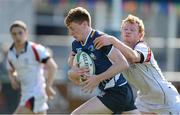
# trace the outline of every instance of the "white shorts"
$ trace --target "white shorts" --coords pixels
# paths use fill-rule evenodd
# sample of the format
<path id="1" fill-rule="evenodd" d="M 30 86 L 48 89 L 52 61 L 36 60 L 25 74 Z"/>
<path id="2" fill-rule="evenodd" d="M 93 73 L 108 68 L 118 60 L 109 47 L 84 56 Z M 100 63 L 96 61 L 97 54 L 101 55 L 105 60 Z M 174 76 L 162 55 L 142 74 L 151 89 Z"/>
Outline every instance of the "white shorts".
<path id="1" fill-rule="evenodd" d="M 141 101 L 138 101 L 136 100 L 135 104 L 138 110 L 143 112 L 147 112 L 159 114 L 167 114 L 180 115 L 180 102 L 178 102 L 173 105 L 167 105 L 153 104 L 147 104 Z"/>
<path id="2" fill-rule="evenodd" d="M 35 113 L 44 112 L 48 109 L 47 100 L 47 96 L 38 96 L 34 97 L 26 98 L 26 99 L 22 97 L 20 101 L 20 106 L 24 106 L 29 109 Z"/>

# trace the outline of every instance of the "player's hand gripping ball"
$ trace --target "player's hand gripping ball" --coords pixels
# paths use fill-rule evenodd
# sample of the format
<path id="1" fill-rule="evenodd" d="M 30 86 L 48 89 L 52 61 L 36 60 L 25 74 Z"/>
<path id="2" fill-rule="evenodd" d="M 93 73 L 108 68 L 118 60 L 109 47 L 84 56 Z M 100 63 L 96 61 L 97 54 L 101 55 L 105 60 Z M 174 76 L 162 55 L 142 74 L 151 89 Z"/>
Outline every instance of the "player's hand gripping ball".
<path id="1" fill-rule="evenodd" d="M 78 66 L 79 68 L 83 67 L 87 67 L 89 69 L 89 73 L 87 73 L 91 75 L 95 74 L 95 67 L 94 62 L 90 56 L 85 52 L 82 51 L 82 52 L 77 53 L 74 58 L 73 63 L 73 65 L 76 65 L 78 62 Z M 79 76 L 78 80 L 79 82 L 79 84 L 86 80 L 83 76 Z"/>

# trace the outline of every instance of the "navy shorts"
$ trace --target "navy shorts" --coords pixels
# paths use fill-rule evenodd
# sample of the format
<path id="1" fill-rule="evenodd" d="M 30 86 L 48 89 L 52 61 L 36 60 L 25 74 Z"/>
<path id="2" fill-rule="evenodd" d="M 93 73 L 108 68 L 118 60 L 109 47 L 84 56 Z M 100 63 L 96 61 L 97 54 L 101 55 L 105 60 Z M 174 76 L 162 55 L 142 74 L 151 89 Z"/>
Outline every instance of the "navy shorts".
<path id="1" fill-rule="evenodd" d="M 134 104 L 134 99 L 132 90 L 129 84 L 128 83 L 122 86 L 118 86 L 106 89 L 105 91 L 104 89 L 104 93 L 103 95 L 99 95 L 97 96 L 103 104 L 107 107 L 112 111 L 113 111 L 114 114 L 121 114 L 122 112 L 129 111 L 136 109 L 137 109 L 135 105 Z"/>

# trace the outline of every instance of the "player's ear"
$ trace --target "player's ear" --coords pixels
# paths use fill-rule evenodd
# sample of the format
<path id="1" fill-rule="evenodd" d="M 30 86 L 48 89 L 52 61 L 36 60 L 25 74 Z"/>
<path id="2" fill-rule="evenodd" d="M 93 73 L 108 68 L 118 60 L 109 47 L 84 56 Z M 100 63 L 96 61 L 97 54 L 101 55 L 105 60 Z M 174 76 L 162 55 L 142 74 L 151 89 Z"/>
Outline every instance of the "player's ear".
<path id="1" fill-rule="evenodd" d="M 142 40 L 143 34 L 139 32 L 139 38 L 141 38 Z"/>
<path id="2" fill-rule="evenodd" d="M 26 30 L 24 31 L 26 36 L 28 36 L 28 32 L 29 34 L 28 30 Z"/>
<path id="3" fill-rule="evenodd" d="M 88 22 L 87 21 L 83 21 L 82 24 L 84 27 L 88 26 Z"/>

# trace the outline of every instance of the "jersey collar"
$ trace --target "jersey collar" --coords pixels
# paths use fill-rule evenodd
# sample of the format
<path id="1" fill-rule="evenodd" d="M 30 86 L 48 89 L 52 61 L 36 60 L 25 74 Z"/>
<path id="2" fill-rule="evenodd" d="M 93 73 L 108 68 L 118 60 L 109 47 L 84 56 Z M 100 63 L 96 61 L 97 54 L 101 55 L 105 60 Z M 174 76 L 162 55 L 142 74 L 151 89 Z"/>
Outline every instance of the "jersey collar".
<path id="1" fill-rule="evenodd" d="M 85 46 L 88 40 L 93 32 L 92 28 L 91 30 L 86 38 L 85 42 L 83 44 L 81 41 L 81 45 L 84 46 Z"/>
<path id="2" fill-rule="evenodd" d="M 25 43 L 24 49 L 22 49 L 21 54 L 27 52 L 28 42 L 27 40 Z M 13 43 L 10 48 L 10 50 L 16 52 L 15 49 L 15 44 Z"/>
<path id="3" fill-rule="evenodd" d="M 140 40 L 134 45 L 133 50 L 137 44 L 140 43 L 144 42 L 144 40 Z"/>

